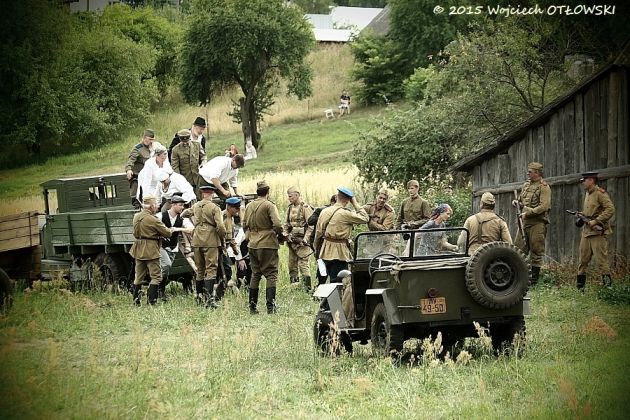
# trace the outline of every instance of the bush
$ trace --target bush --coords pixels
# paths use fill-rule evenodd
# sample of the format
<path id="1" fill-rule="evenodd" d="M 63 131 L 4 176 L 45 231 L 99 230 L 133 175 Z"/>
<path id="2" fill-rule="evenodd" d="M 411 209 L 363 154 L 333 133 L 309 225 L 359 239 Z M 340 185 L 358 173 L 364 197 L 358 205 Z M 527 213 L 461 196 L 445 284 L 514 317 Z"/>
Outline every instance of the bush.
<path id="1" fill-rule="evenodd" d="M 626 277 L 622 282 L 613 282 L 611 286 L 602 287 L 598 292 L 598 298 L 612 304 L 626 305 L 630 305 L 630 277 Z"/>

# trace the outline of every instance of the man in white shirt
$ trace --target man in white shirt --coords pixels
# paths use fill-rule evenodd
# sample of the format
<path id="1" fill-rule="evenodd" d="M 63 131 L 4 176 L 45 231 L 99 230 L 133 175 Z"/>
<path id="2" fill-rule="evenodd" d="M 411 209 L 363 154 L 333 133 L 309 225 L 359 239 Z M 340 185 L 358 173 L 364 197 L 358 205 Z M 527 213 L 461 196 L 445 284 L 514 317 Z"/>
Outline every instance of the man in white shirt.
<path id="1" fill-rule="evenodd" d="M 163 170 L 158 172 L 157 177 L 159 182 L 155 192 L 155 196 L 158 197 L 158 203 L 163 203 L 162 211 L 165 211 L 169 209 L 174 196 L 180 196 L 186 204 L 190 205 L 192 200 L 196 200 L 196 196 L 193 188 L 183 175 L 174 172 L 170 174 Z"/>
<path id="2" fill-rule="evenodd" d="M 219 156 L 212 159 L 206 163 L 203 167 L 199 169 L 199 173 L 207 185 L 213 185 L 217 190 L 217 194 L 222 198 L 228 198 L 233 195 L 228 191 L 231 186 L 235 195 L 238 195 L 237 189 L 238 185 L 238 169 L 244 166 L 245 161 L 242 155 L 238 154 L 233 157 Z"/>

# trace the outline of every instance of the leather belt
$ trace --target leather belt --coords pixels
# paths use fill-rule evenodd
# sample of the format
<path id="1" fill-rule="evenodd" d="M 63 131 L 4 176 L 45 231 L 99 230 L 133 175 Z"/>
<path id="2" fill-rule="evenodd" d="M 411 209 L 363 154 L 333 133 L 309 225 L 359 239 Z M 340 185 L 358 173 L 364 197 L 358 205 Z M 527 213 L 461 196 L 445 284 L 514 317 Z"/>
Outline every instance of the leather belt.
<path id="1" fill-rule="evenodd" d="M 337 243 L 347 243 L 348 240 L 346 239 L 342 239 L 332 238 L 327 236 L 323 238 L 325 239 L 325 240 L 330 242 Z"/>

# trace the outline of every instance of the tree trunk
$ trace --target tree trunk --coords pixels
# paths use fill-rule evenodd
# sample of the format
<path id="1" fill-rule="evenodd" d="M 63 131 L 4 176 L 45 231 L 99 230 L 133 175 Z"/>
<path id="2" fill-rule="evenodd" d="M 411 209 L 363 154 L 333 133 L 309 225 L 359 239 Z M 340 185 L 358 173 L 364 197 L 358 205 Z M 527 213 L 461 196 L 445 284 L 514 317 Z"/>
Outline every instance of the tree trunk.
<path id="1" fill-rule="evenodd" d="M 257 131 L 256 109 L 253 97 L 246 95 L 245 99 L 240 97 L 239 101 L 242 129 L 244 137 L 244 149 L 246 149 L 248 140 L 251 141 L 254 148 L 258 149 L 260 136 Z"/>

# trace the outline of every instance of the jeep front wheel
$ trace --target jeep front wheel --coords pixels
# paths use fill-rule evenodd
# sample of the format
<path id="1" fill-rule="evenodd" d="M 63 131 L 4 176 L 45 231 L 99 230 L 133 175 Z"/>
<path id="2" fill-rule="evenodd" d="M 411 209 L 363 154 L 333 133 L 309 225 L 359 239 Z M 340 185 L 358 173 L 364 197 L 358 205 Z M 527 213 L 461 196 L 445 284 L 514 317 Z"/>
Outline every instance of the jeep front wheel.
<path id="1" fill-rule="evenodd" d="M 517 247 L 503 242 L 492 242 L 483 245 L 471 256 L 466 268 L 466 287 L 475 301 L 487 308 L 500 309 L 509 308 L 520 302 L 527 292 L 529 283 L 529 269 L 524 256 Z"/>
<path id="2" fill-rule="evenodd" d="M 319 311 L 316 317 L 313 331 L 315 344 L 318 348 L 320 354 L 324 356 L 339 356 L 342 346 L 345 348 L 348 353 L 352 353 L 352 343 L 350 337 L 346 334 L 348 333 L 340 332 L 334 324 L 332 316 L 329 312 L 325 312 Z"/>
<path id="3" fill-rule="evenodd" d="M 402 328 L 396 325 L 392 325 L 384 305 L 383 303 L 379 303 L 375 308 L 372 318 L 371 327 L 371 337 L 372 347 L 379 353 L 386 356 L 395 355 L 402 350 L 404 340 L 404 336 Z"/>

